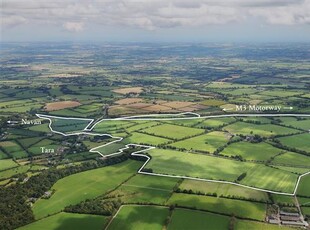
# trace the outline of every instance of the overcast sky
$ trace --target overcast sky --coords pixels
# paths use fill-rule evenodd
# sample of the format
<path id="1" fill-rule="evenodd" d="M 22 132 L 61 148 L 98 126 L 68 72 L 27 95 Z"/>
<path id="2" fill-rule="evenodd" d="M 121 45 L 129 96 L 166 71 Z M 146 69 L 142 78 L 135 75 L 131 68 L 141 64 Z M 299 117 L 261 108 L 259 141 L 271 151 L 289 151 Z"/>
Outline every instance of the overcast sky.
<path id="1" fill-rule="evenodd" d="M 48 0 L 1 0 L 1 41 L 95 41 L 138 42 L 155 42 L 159 41 L 176 42 L 217 42 L 257 42 L 279 42 L 310 41 L 310 0 Z"/>

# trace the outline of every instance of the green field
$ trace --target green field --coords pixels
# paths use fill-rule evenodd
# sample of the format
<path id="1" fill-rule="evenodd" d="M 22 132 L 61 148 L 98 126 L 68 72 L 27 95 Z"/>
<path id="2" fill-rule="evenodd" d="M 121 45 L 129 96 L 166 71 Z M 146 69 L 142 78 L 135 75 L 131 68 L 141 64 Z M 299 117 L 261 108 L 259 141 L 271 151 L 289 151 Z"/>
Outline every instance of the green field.
<path id="1" fill-rule="evenodd" d="M 305 151 L 310 152 L 310 137 L 309 133 L 306 133 L 302 134 L 290 136 L 278 138 L 278 139 L 282 144 L 286 146 L 295 148 L 300 150 L 304 150 Z"/>
<path id="2" fill-rule="evenodd" d="M 191 150 L 195 150 L 213 153 L 215 151 L 220 147 L 226 144 L 230 138 L 230 134 L 223 132 L 215 131 L 207 134 L 202 135 L 176 142 L 170 145 L 171 146 L 181 149 Z"/>
<path id="3" fill-rule="evenodd" d="M 310 216 L 310 207 L 301 207 L 302 211 L 303 214 L 309 218 Z"/>
<path id="4" fill-rule="evenodd" d="M 93 130 L 96 132 L 105 133 L 110 133 L 111 131 L 120 130 L 133 126 L 137 124 L 132 121 L 116 120 L 110 121 L 112 120 L 103 120 L 95 126 Z"/>
<path id="5" fill-rule="evenodd" d="M 202 122 L 196 125 L 196 127 L 209 128 L 213 128 L 225 125 L 232 122 L 236 121 L 236 119 L 232 117 L 227 117 L 225 118 L 212 118 L 203 120 Z"/>
<path id="6" fill-rule="evenodd" d="M 5 151 L 7 153 L 13 157 L 16 158 L 21 158 L 29 156 L 27 154 L 16 142 L 12 141 L 2 141 L 4 142 L 0 142 L 0 147 L 2 147 Z"/>
<path id="7" fill-rule="evenodd" d="M 120 149 L 125 147 L 125 144 L 122 142 L 116 142 L 111 144 L 110 144 L 100 147 L 93 149 L 93 151 L 97 151 L 101 153 L 103 155 L 108 155 L 113 154 L 119 152 Z"/>
<path id="8" fill-rule="evenodd" d="M 286 118 L 281 118 L 282 123 L 287 126 L 290 126 L 301 129 L 306 130 L 306 131 L 310 129 L 310 119 L 299 120 L 293 117 L 291 118 L 284 117 Z"/>
<path id="9" fill-rule="evenodd" d="M 310 197 L 310 174 L 309 174 L 305 176 L 304 176 L 301 178 L 297 192 L 298 195 Z"/>
<path id="10" fill-rule="evenodd" d="M 148 229 L 153 230 L 162 230 L 165 220 L 168 215 L 168 208 L 163 207 L 149 206 L 122 206 L 120 210 L 107 229 L 110 230 L 118 230 L 122 229 L 131 230 L 144 230 Z"/>
<path id="11" fill-rule="evenodd" d="M 67 206 L 71 204 L 76 204 L 81 201 L 95 197 L 105 193 L 114 188 L 133 174 L 134 174 L 141 165 L 141 162 L 130 161 L 126 161 L 126 162 L 119 164 L 87 171 L 82 173 L 74 174 L 59 180 L 54 184 L 52 188 L 56 192 L 48 199 L 41 199 L 36 202 L 33 206 L 33 210 L 36 220 L 46 216 L 60 211 Z"/>
<path id="12" fill-rule="evenodd" d="M 8 158 L 7 154 L 5 154 L 0 148 L 0 160 L 3 159 L 4 159 Z"/>
<path id="13" fill-rule="evenodd" d="M 294 189 L 297 179 L 297 175 L 289 172 L 265 166 L 265 165 L 243 162 L 205 155 L 180 152 L 171 150 L 154 149 L 149 151 L 152 159 L 145 167 L 154 170 L 152 172 L 172 175 L 184 176 L 216 180 L 234 181 L 243 173 L 247 173 L 246 177 L 241 182 L 241 184 L 252 186 L 260 188 L 291 193 Z"/>
<path id="14" fill-rule="evenodd" d="M 266 205 L 262 203 L 258 203 L 238 200 L 221 198 L 206 196 L 175 193 L 168 201 L 168 204 L 173 204 L 184 207 L 190 207 L 199 209 L 203 210 L 212 211 L 225 214 L 235 214 L 236 216 L 254 219 L 257 220 L 264 220 L 266 211 Z"/>
<path id="15" fill-rule="evenodd" d="M 4 170 L 18 166 L 19 165 L 12 160 L 10 159 L 3 159 L 1 160 L 0 161 L 0 171 Z"/>
<path id="16" fill-rule="evenodd" d="M 0 179 L 3 179 L 10 178 L 18 174 L 24 173 L 28 171 L 31 167 L 31 165 L 22 165 L 24 166 L 20 166 L 8 169 L 1 171 L 0 172 Z"/>
<path id="17" fill-rule="evenodd" d="M 17 229 L 22 230 L 43 230 L 41 229 L 48 230 L 82 230 L 86 229 L 99 230 L 103 229 L 104 225 L 106 224 L 107 218 L 108 217 L 96 215 L 82 214 L 66 213 L 62 212 L 57 214 L 56 214 L 27 225 Z"/>
<path id="18" fill-rule="evenodd" d="M 193 128 L 180 126 L 168 124 L 164 124 L 162 125 L 161 125 L 149 128 L 143 130 L 143 132 L 145 132 L 152 135 L 153 134 L 157 136 L 165 137 L 173 139 L 181 139 L 187 137 L 204 133 L 204 130 L 202 129 Z"/>
<path id="19" fill-rule="evenodd" d="M 238 230 L 244 230 L 248 229 L 255 230 L 292 230 L 297 228 L 284 227 L 284 226 L 279 227 L 278 225 L 270 224 L 263 223 L 250 221 L 242 220 L 238 220 L 236 224 L 235 225 L 235 229 Z"/>
<path id="20" fill-rule="evenodd" d="M 247 176 L 240 182 L 243 184 L 248 185 L 253 187 L 262 188 L 270 190 L 284 192 L 289 193 L 293 193 L 298 176 L 298 175 L 285 171 L 276 169 L 262 165 L 258 165 L 258 166 L 252 168 L 248 171 L 247 172 Z"/>
<path id="21" fill-rule="evenodd" d="M 251 163 L 235 161 L 206 155 L 198 154 L 186 153 L 172 150 L 154 149 L 149 151 L 149 153 L 152 157 L 152 160 L 144 168 L 151 168 L 156 173 L 160 173 L 172 175 L 188 176 L 193 177 L 209 179 L 217 179 L 221 180 L 234 181 L 239 175 L 248 170 L 255 165 Z"/>
<path id="22" fill-rule="evenodd" d="M 259 143 L 242 142 L 238 142 L 236 143 L 232 143 L 220 153 L 229 156 L 240 156 L 244 159 L 248 160 L 261 161 L 265 161 L 269 159 L 284 150 L 278 149 L 268 144 L 263 142 Z"/>
<path id="23" fill-rule="evenodd" d="M 229 223 L 229 217 L 225 216 L 218 215 L 210 213 L 198 211 L 189 210 L 181 209 L 175 209 L 172 214 L 171 221 L 168 226 L 167 230 L 177 230 L 200 229 L 214 229 L 221 230 L 228 229 Z"/>
<path id="24" fill-rule="evenodd" d="M 185 179 L 181 184 L 179 187 L 182 190 L 188 190 L 186 191 L 192 190 L 192 191 L 197 193 L 198 192 L 206 194 L 211 194 L 215 193 L 219 196 L 242 197 L 248 199 L 254 199 L 259 201 L 264 200 L 262 201 L 267 201 L 268 199 L 267 193 L 235 185 L 212 182 L 201 181 L 193 180 L 189 180 Z"/>
<path id="25" fill-rule="evenodd" d="M 261 136 L 268 137 L 277 135 L 290 134 L 298 133 L 300 131 L 293 129 L 284 127 L 271 124 L 263 124 L 259 125 L 255 124 L 251 124 L 243 122 L 238 122 L 234 123 L 223 128 L 226 130 L 230 132 L 230 133 L 246 135 L 252 134 L 254 135 L 256 134 Z"/>
<path id="26" fill-rule="evenodd" d="M 89 124 L 91 120 L 70 119 L 65 119 L 55 118 L 50 117 L 50 118 L 52 121 L 52 122 L 51 126 L 53 130 L 60 132 L 65 132 L 63 133 L 77 131 L 81 131 Z"/>
<path id="27" fill-rule="evenodd" d="M 107 197 L 111 197 L 115 196 L 122 200 L 122 202 L 127 203 L 137 203 L 142 202 L 147 203 L 160 204 L 164 205 L 166 201 L 170 196 L 175 186 L 179 179 L 173 178 L 163 177 L 144 175 L 138 174 L 120 186 L 118 189 L 107 195 Z"/>
<path id="28" fill-rule="evenodd" d="M 158 137 L 147 134 L 135 132 L 133 132 L 124 140 L 126 143 L 139 144 L 154 145 L 154 146 L 167 143 L 170 140 L 160 137 Z"/>
<path id="29" fill-rule="evenodd" d="M 300 154 L 292 152 L 285 152 L 285 153 L 278 156 L 274 158 L 273 163 L 280 164 L 301 166 L 305 166 L 309 167 L 309 172 L 310 170 L 310 156 L 307 156 Z"/>

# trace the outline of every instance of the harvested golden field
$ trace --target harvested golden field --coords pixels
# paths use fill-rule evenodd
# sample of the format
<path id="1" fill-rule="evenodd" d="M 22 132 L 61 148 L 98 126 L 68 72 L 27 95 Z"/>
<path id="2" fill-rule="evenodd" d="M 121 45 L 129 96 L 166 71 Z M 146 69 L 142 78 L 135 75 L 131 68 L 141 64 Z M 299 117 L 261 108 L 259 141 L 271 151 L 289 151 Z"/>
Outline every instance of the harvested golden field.
<path id="1" fill-rule="evenodd" d="M 127 105 L 136 103 L 141 102 L 144 100 L 140 98 L 124 98 L 126 99 L 121 99 L 117 101 L 115 101 L 116 104 L 123 105 Z"/>
<path id="2" fill-rule="evenodd" d="M 195 105 L 196 104 L 191 102 L 175 101 L 170 101 L 172 102 L 168 102 L 161 105 L 165 106 L 175 109 L 187 107 Z"/>
<path id="3" fill-rule="evenodd" d="M 57 102 L 47 103 L 44 108 L 47 111 L 62 110 L 60 109 L 71 108 L 76 107 L 81 105 L 81 103 L 76 101 L 61 101 Z"/>
<path id="4" fill-rule="evenodd" d="M 127 105 L 127 107 L 134 108 L 138 109 L 143 108 L 150 106 L 152 106 L 152 104 L 148 103 L 137 103 L 133 104 Z"/>
<path id="5" fill-rule="evenodd" d="M 3 147 L 7 147 L 13 146 L 17 145 L 13 142 L 9 141 L 2 141 L 4 142 L 0 142 L 0 146 Z"/>
<path id="6" fill-rule="evenodd" d="M 124 88 L 114 89 L 113 92 L 121 94 L 126 94 L 133 93 L 137 94 L 142 92 L 143 90 L 143 88 L 141 87 L 131 87 L 127 88 Z"/>
<path id="7" fill-rule="evenodd" d="M 113 116 L 128 115 L 132 115 L 132 114 L 136 115 L 138 114 L 145 113 L 145 111 L 137 109 L 127 107 L 119 105 L 115 106 L 111 106 L 109 109 L 109 114 Z"/>
<path id="8" fill-rule="evenodd" d="M 171 108 L 166 106 L 160 105 L 151 105 L 153 106 L 149 106 L 142 109 L 145 110 L 152 112 L 153 110 L 153 112 L 166 111 L 164 112 L 169 111 L 175 111 Z"/>

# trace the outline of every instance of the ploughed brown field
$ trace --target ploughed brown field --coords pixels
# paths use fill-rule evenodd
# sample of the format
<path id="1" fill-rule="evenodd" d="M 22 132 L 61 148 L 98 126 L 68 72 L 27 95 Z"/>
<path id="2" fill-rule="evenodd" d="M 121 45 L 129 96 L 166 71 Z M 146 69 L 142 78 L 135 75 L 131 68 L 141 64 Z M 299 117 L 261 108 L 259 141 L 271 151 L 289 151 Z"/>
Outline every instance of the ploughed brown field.
<path id="1" fill-rule="evenodd" d="M 44 108 L 45 108 L 46 111 L 53 111 L 67 108 L 71 108 L 76 107 L 81 105 L 81 103 L 76 101 L 59 101 L 61 102 L 57 102 L 47 103 Z"/>

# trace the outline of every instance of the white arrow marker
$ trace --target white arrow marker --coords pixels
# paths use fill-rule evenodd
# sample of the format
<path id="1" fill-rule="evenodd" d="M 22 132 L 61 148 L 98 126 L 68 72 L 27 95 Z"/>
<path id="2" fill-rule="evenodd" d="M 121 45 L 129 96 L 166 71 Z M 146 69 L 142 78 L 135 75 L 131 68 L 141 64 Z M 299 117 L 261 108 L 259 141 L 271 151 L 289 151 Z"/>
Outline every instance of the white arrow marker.
<path id="1" fill-rule="evenodd" d="M 287 109 L 292 110 L 294 108 L 292 107 L 284 107 L 284 109 Z"/>
<path id="2" fill-rule="evenodd" d="M 18 124 L 20 122 L 16 121 L 7 121 L 8 124 Z"/>
<path id="3" fill-rule="evenodd" d="M 233 108 L 224 108 L 223 111 L 229 111 L 233 110 Z"/>

